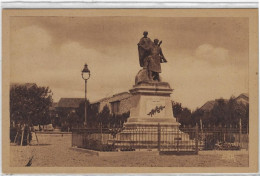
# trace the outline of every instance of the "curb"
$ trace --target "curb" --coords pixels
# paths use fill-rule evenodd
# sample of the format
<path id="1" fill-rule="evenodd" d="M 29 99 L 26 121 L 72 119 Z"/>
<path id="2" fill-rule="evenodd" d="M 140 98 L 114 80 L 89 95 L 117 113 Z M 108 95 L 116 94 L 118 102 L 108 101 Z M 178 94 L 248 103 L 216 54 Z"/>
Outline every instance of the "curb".
<path id="1" fill-rule="evenodd" d="M 101 156 L 120 156 L 137 155 L 137 156 L 144 155 L 142 156 L 146 155 L 151 156 L 155 156 L 159 155 L 159 151 L 121 151 L 105 152 L 97 151 L 81 148 L 74 147 L 70 147 L 71 150 L 73 150 L 81 152 L 88 153 L 92 155 Z"/>
<path id="2" fill-rule="evenodd" d="M 249 151 L 245 150 L 211 150 L 207 151 L 203 150 L 205 151 L 199 151 L 199 155 L 218 155 L 229 154 L 233 154 L 237 155 L 242 154 L 249 154 Z"/>
<path id="3" fill-rule="evenodd" d="M 47 131 L 43 132 L 36 132 L 36 134 L 57 134 L 70 135 L 73 133 L 71 132 L 50 132 Z"/>

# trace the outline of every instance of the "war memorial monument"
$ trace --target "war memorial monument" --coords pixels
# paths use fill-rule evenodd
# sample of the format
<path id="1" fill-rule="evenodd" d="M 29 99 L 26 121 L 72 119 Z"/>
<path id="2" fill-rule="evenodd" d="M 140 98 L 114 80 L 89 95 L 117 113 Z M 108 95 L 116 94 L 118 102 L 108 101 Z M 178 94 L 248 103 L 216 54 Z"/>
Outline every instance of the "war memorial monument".
<path id="1" fill-rule="evenodd" d="M 130 145 L 136 142 L 140 145 L 148 141 L 156 146 L 159 139 L 161 143 L 174 144 L 177 140 L 180 145 L 180 143 L 191 142 L 188 134 L 184 133 L 179 130 L 179 124 L 173 116 L 172 103 L 170 96 L 173 91 L 168 82 L 163 82 L 159 74 L 161 73 L 161 63 L 166 63 L 167 61 L 163 54 L 160 46 L 162 42 L 157 39 L 153 42 L 148 36 L 148 32 L 144 31 L 143 36 L 138 44 L 139 59 L 140 65 L 142 68 L 137 74 L 135 78 L 135 84 L 131 90 L 130 88 L 130 93 L 133 95 L 132 100 L 132 107 L 130 110 L 130 116 L 125 124 L 124 123 L 125 128 L 122 132 L 118 133 L 114 141 L 116 145 L 120 146 L 120 144 L 125 145 Z M 160 134 L 158 138 L 158 133 Z"/>

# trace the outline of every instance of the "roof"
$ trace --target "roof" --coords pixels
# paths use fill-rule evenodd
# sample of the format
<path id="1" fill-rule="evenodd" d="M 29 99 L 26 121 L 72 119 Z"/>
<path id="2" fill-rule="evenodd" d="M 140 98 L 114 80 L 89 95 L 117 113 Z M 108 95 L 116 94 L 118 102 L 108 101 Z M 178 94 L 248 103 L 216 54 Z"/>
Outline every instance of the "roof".
<path id="1" fill-rule="evenodd" d="M 249 98 L 248 94 L 244 93 L 242 94 L 240 94 L 236 99 L 236 101 L 245 105 L 249 103 Z"/>
<path id="2" fill-rule="evenodd" d="M 128 92 L 122 92 L 120 93 L 115 94 L 111 97 L 122 96 L 120 95 L 131 94 Z"/>
<path id="3" fill-rule="evenodd" d="M 206 111 L 211 111 L 215 105 L 216 105 L 219 100 L 223 100 L 226 104 L 228 101 L 228 100 L 220 98 L 221 99 L 218 99 L 206 102 L 200 109 Z"/>
<path id="4" fill-rule="evenodd" d="M 106 97 L 96 101 L 90 103 L 93 104 L 94 104 L 106 101 L 113 102 L 119 101 L 123 99 L 130 98 L 128 97 L 133 96 L 128 92 L 124 92 L 116 94 L 115 94 L 109 97 Z"/>
<path id="5" fill-rule="evenodd" d="M 240 99 L 240 98 L 244 99 L 248 101 L 249 99 L 249 95 L 247 93 L 243 93 L 239 95 L 236 99 Z"/>
<path id="6" fill-rule="evenodd" d="M 206 111 L 210 111 L 212 108 L 213 110 L 213 108 L 216 103 L 216 101 L 212 100 L 214 101 L 209 101 L 204 104 L 200 109 Z"/>
<path id="7" fill-rule="evenodd" d="M 209 101 L 204 104 L 200 109 L 205 111 L 209 111 L 213 109 L 214 105 L 216 104 L 218 99 L 210 101 Z M 236 98 L 235 99 L 236 101 L 244 104 L 248 104 L 249 100 L 248 94 L 247 93 L 243 93 L 241 94 Z M 225 102 L 229 101 L 225 99 L 224 99 Z"/>
<path id="8" fill-rule="evenodd" d="M 61 98 L 58 103 L 58 106 L 56 107 L 69 108 L 78 108 L 80 104 L 81 103 L 85 101 L 85 99 L 83 98 Z"/>
<path id="9" fill-rule="evenodd" d="M 120 93 L 113 95 L 109 101 L 110 102 L 117 102 L 130 97 L 133 95 L 128 92 L 123 92 L 121 93 Z"/>

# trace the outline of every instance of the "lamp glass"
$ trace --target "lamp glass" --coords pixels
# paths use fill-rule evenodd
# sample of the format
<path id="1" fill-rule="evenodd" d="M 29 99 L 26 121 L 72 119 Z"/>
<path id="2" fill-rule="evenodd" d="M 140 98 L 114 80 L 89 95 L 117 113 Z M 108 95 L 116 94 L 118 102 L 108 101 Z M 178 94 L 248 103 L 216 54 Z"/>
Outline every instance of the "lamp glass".
<path id="1" fill-rule="evenodd" d="M 82 72 L 82 78 L 85 80 L 89 79 L 90 75 L 90 72 Z"/>
<path id="2" fill-rule="evenodd" d="M 82 78 L 85 80 L 89 79 L 90 75 L 90 69 L 89 71 L 88 66 L 89 65 L 85 64 L 83 69 L 82 72 Z"/>

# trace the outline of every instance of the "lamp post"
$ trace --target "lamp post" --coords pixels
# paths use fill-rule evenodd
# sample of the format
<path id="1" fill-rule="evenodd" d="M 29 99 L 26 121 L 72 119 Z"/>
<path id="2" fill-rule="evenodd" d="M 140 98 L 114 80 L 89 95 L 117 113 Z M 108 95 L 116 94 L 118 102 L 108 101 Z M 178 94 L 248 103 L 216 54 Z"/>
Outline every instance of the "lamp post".
<path id="1" fill-rule="evenodd" d="M 83 79 L 85 80 L 85 117 L 84 126 L 87 127 L 87 81 L 90 77 L 90 69 L 89 71 L 88 66 L 89 65 L 85 64 L 83 70 L 82 69 L 82 74 L 81 74 Z"/>

